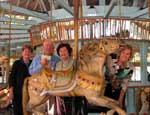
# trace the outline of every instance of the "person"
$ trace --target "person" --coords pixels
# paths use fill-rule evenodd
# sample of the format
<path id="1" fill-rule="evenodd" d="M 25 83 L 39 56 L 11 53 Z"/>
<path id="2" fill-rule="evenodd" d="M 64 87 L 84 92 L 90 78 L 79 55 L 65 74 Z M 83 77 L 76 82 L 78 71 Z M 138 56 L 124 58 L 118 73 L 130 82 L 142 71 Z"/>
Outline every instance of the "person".
<path id="1" fill-rule="evenodd" d="M 48 66 L 53 70 L 55 70 L 56 64 L 60 59 L 59 58 L 59 57 L 53 54 L 54 52 L 54 47 L 53 42 L 49 39 L 45 39 L 43 42 L 43 54 L 38 54 L 34 57 L 32 62 L 29 68 L 29 73 L 32 75 L 41 71 L 43 67 Z"/>
<path id="2" fill-rule="evenodd" d="M 58 55 L 59 56 L 60 56 L 61 61 L 59 61 L 56 65 L 56 71 L 65 70 L 67 70 L 73 66 L 74 62 L 73 58 L 72 57 L 72 49 L 70 45 L 71 44 L 65 43 L 60 43 L 57 48 L 56 50 Z M 63 113 L 60 115 L 70 115 L 72 114 L 77 115 L 81 115 L 81 108 L 82 102 L 81 104 L 82 100 L 82 97 L 62 97 L 60 98 L 64 100 L 60 102 L 64 102 L 64 107 L 61 112 Z M 67 75 L 65 78 L 64 76 L 63 80 L 62 79 L 62 78 L 60 77 L 57 77 L 57 80 L 59 80 L 59 78 L 62 80 L 63 82 L 62 85 L 67 84 L 69 82 L 67 77 L 68 77 Z M 59 84 L 55 84 L 57 85 L 61 85 L 60 82 Z M 63 107 L 62 105 L 61 107 Z"/>
<path id="3" fill-rule="evenodd" d="M 21 53 L 22 55 L 20 59 L 15 61 L 12 67 L 11 73 L 10 74 L 8 83 L 9 85 L 9 99 L 12 100 L 14 111 L 14 115 L 23 115 L 22 104 L 22 91 L 24 80 L 25 78 L 30 76 L 29 71 L 28 73 L 28 68 L 31 63 L 31 58 L 33 50 L 31 46 L 27 44 L 26 44 L 24 45 L 23 45 L 22 49 L 22 53 Z"/>
<path id="4" fill-rule="evenodd" d="M 67 43 L 60 43 L 57 48 L 56 50 L 58 55 L 58 57 L 59 55 L 61 60 L 56 64 L 56 70 L 66 70 L 73 66 L 74 61 L 72 57 L 72 50 L 71 46 Z"/>
<path id="5" fill-rule="evenodd" d="M 43 52 L 42 54 L 38 54 L 34 57 L 30 66 L 29 67 L 29 73 L 32 75 L 36 73 L 39 73 L 42 69 L 43 67 L 47 67 L 53 70 L 55 70 L 56 66 L 56 62 L 57 64 L 60 60 L 58 56 L 54 55 L 54 46 L 53 42 L 49 39 L 45 39 L 43 42 Z M 56 102 L 55 102 L 56 100 L 54 96 L 51 96 L 49 99 L 50 104 L 50 108 L 49 109 L 52 108 L 52 105 L 56 106 Z M 45 113 L 49 111 L 49 110 L 46 111 L 46 106 L 47 106 L 45 102 L 44 104 L 40 105 L 39 108 L 41 111 L 41 112 Z M 57 114 L 57 111 L 53 110 L 52 110 L 54 114 Z"/>
<path id="6" fill-rule="evenodd" d="M 106 69 L 105 75 L 106 79 L 106 84 L 105 93 L 104 95 L 119 101 L 120 107 L 121 107 L 125 109 L 125 95 L 127 88 L 128 82 L 130 79 L 133 73 L 134 68 L 130 61 L 132 59 L 133 53 L 133 49 L 130 45 L 126 44 L 124 44 L 119 50 L 117 54 L 114 53 L 112 54 L 107 58 Z"/>

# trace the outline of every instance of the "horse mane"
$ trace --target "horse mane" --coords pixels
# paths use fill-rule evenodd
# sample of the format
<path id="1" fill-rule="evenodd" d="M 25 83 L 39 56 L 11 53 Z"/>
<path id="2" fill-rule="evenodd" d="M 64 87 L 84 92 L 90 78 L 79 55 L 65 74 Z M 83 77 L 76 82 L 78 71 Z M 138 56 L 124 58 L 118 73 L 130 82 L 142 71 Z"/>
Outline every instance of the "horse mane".
<path id="1" fill-rule="evenodd" d="M 89 61 L 89 59 L 91 59 L 91 57 L 92 57 L 98 53 L 99 50 L 99 45 L 98 42 L 95 42 L 94 43 L 92 42 L 91 44 L 90 42 L 87 43 L 81 49 L 79 53 L 79 57 L 81 61 L 82 59 L 85 59 L 86 61 Z M 88 60 L 86 60 L 87 58 Z M 86 59 L 85 58 L 86 58 Z"/>
<path id="2" fill-rule="evenodd" d="M 99 62 L 98 61 L 97 59 L 101 58 L 100 53 L 99 46 L 99 42 L 91 42 L 93 43 L 87 42 L 89 43 L 84 44 L 80 51 L 79 52 L 79 71 L 83 71 L 88 73 L 91 74 L 95 73 L 97 72 L 97 68 L 99 68 L 94 66 L 95 65 Z"/>

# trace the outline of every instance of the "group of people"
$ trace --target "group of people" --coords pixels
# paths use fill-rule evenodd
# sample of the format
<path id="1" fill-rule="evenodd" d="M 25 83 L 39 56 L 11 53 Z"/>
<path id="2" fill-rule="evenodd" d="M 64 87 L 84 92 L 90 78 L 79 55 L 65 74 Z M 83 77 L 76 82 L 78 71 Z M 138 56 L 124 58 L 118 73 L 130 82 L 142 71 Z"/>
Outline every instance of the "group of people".
<path id="1" fill-rule="evenodd" d="M 45 39 L 43 43 L 43 53 L 41 54 L 37 54 L 31 61 L 31 58 L 33 50 L 31 46 L 29 45 L 24 45 L 22 48 L 22 55 L 20 59 L 15 61 L 13 65 L 11 73 L 9 79 L 9 96 L 10 100 L 13 100 L 14 115 L 23 115 L 22 104 L 22 91 L 23 83 L 25 78 L 30 76 L 41 71 L 43 67 L 48 67 L 52 69 L 53 70 L 65 70 L 71 67 L 72 66 L 74 62 L 72 56 L 72 50 L 71 46 L 67 43 L 60 43 L 56 49 L 57 55 L 54 55 L 54 45 L 52 41 L 48 39 Z M 105 95 L 114 99 L 118 100 L 120 105 L 123 107 L 124 103 L 125 92 L 126 92 L 128 82 L 133 72 L 133 67 L 130 63 L 129 64 L 131 57 L 132 59 L 133 51 L 132 47 L 128 45 L 123 45 L 116 54 L 111 54 L 108 58 L 108 60 L 106 66 L 106 83 L 107 83 L 105 91 Z M 68 107 L 67 103 L 68 97 L 51 97 L 52 101 L 53 100 L 51 104 L 55 105 L 54 113 L 56 113 L 53 115 L 71 115 L 72 113 Z M 75 103 L 75 110 L 76 115 L 82 115 L 81 108 L 81 106 L 76 105 L 77 104 L 79 104 L 75 102 L 82 102 L 82 98 L 80 97 L 70 97 L 71 100 L 74 100 Z M 58 100 L 60 100 L 65 103 L 58 106 L 57 107 Z M 44 107 L 43 112 L 45 109 Z M 62 106 L 64 107 L 59 107 Z"/>

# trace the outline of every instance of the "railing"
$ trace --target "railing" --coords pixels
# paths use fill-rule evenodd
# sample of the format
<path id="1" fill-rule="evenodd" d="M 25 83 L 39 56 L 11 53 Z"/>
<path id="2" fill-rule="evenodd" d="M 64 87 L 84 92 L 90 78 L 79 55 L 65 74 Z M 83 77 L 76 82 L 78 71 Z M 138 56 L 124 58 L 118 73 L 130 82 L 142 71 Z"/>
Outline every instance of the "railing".
<path id="1" fill-rule="evenodd" d="M 135 20 L 119 19 L 107 19 L 99 18 L 93 19 L 87 18 L 78 21 L 79 25 L 79 39 L 99 39 L 103 37 L 112 36 L 124 39 L 147 40 L 150 41 L 150 20 L 140 21 Z M 34 46 L 41 44 L 43 40 L 48 38 L 53 40 L 54 41 L 70 40 L 74 40 L 74 21 L 72 20 L 65 20 L 61 21 L 53 22 L 48 22 L 42 23 L 38 25 L 34 26 L 31 27 L 30 31 L 30 35 L 31 41 Z"/>

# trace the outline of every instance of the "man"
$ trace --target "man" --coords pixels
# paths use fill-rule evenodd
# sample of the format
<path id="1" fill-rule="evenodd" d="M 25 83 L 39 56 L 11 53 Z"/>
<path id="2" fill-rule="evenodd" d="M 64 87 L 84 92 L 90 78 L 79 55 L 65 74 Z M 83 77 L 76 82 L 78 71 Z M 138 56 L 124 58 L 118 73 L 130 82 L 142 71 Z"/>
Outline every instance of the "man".
<path id="1" fill-rule="evenodd" d="M 59 60 L 60 61 L 59 57 L 55 55 L 53 55 L 54 51 L 54 46 L 52 41 L 48 39 L 46 39 L 45 41 L 44 39 L 43 46 L 43 54 L 38 54 L 34 57 L 32 62 L 29 68 L 29 73 L 32 75 L 41 71 L 43 67 L 47 67 L 46 66 L 52 69 L 53 70 L 55 70 L 56 64 Z M 42 104 L 44 105 L 39 106 L 39 110 L 40 108 L 41 112 L 45 112 L 44 113 L 48 111 L 45 111 L 46 107 L 46 104 Z M 55 97 L 51 96 L 49 100 L 51 105 L 50 106 L 54 104 L 55 104 Z"/>
<path id="2" fill-rule="evenodd" d="M 43 46 L 43 54 L 38 54 L 34 57 L 32 62 L 29 68 L 29 72 L 32 76 L 34 73 L 37 73 L 41 71 L 42 69 L 42 67 L 48 66 L 53 70 L 55 69 L 56 65 L 56 63 L 60 60 L 58 56 L 53 55 L 54 51 L 54 49 L 53 42 L 51 40 L 47 39 L 45 41 L 44 39 Z"/>

